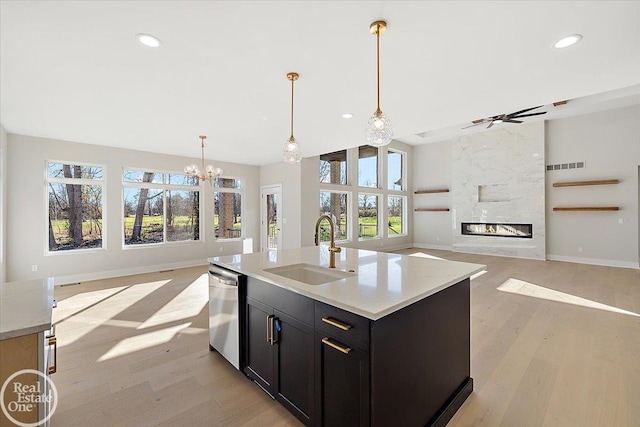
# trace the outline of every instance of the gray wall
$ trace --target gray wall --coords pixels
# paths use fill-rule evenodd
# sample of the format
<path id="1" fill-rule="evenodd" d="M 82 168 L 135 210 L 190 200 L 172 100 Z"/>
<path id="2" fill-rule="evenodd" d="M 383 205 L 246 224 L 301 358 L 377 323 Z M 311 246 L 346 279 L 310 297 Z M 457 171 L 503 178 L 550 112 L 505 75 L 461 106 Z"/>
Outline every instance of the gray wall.
<path id="1" fill-rule="evenodd" d="M 414 244 L 418 247 L 449 250 L 452 248 L 452 240 L 454 224 L 452 222 L 452 192 L 447 193 L 419 194 L 412 195 L 414 208 L 449 208 L 450 212 L 412 212 L 414 228 Z M 414 148 L 413 164 L 414 190 L 447 189 L 451 190 L 452 182 L 452 145 L 450 141 L 445 141 L 418 146 Z"/>
<path id="2" fill-rule="evenodd" d="M 638 267 L 638 166 L 640 162 L 640 106 L 630 107 L 568 118 L 548 121 L 546 125 L 546 165 L 550 164 L 585 161 L 585 168 L 546 172 L 547 217 L 547 259 L 629 267 Z M 551 209 L 556 206 L 619 206 L 620 210 L 616 212 L 555 212 Z M 552 187 L 553 182 L 592 180 L 619 179 L 621 184 L 577 187 Z"/>
<path id="3" fill-rule="evenodd" d="M 545 173 L 546 237 L 546 259 L 593 264 L 638 268 L 640 230 L 638 216 L 640 148 L 640 106 L 636 106 L 547 121 L 545 125 L 545 164 L 586 161 L 585 169 L 563 170 Z M 414 189 L 446 187 L 451 189 L 451 140 L 415 147 L 414 152 Z M 427 213 L 415 212 L 414 245 L 418 247 L 451 249 L 451 213 Z M 556 188 L 552 187 L 553 182 L 620 178 L 621 183 L 616 185 Z M 620 206 L 621 210 L 616 212 L 553 212 L 553 206 L 582 206 L 595 205 L 609 205 Z M 450 196 L 446 195 L 414 195 L 414 201 L 416 208 L 450 203 Z"/>
<path id="4" fill-rule="evenodd" d="M 8 165 L 8 183 L 6 202 L 8 227 L 6 231 L 7 256 L 6 260 L 7 280 L 13 281 L 54 276 L 59 284 L 194 265 L 205 265 L 207 257 L 223 254 L 241 253 L 243 244 L 241 240 L 215 241 L 213 226 L 213 188 L 207 183 L 203 188 L 203 238 L 200 242 L 177 243 L 147 247 L 123 248 L 122 215 L 122 171 L 123 167 L 167 171 L 181 172 L 186 164 L 197 163 L 200 159 L 174 156 L 9 134 L 7 151 Z M 97 250 L 45 254 L 47 214 L 46 206 L 45 167 L 47 160 L 89 163 L 104 165 L 106 201 L 104 208 L 103 242 L 105 249 Z M 256 238 L 259 228 L 259 167 L 212 161 L 224 170 L 224 175 L 244 178 L 245 191 L 243 198 L 243 218 L 245 237 L 254 237 L 254 251 L 259 247 Z M 38 265 L 38 272 L 32 272 L 32 265 Z"/>
<path id="5" fill-rule="evenodd" d="M 6 245 L 5 232 L 7 224 L 7 215 L 5 199 L 6 191 L 7 176 L 6 169 L 7 135 L 3 127 L 0 124 L 0 283 L 4 282 L 6 278 Z"/>

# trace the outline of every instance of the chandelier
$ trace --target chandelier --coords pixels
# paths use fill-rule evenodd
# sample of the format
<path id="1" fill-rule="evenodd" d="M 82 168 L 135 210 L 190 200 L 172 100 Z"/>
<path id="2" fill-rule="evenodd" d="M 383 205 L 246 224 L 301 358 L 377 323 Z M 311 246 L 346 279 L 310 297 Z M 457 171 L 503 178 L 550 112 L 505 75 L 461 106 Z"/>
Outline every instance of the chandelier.
<path id="1" fill-rule="evenodd" d="M 291 82 L 291 104 L 290 127 L 290 136 L 283 146 L 283 162 L 290 164 L 294 164 L 300 162 L 302 157 L 301 151 L 299 145 L 293 135 L 294 111 L 294 82 L 299 78 L 299 74 L 294 72 L 287 73 L 287 77 Z"/>
<path id="2" fill-rule="evenodd" d="M 201 158 L 202 170 L 198 168 L 198 166 L 194 164 L 189 165 L 185 166 L 184 170 L 187 175 L 193 177 L 197 177 L 201 181 L 207 181 L 211 184 L 213 184 L 213 180 L 218 178 L 222 173 L 222 169 L 209 165 L 205 166 L 204 156 L 205 140 L 208 136 L 200 135 L 199 137 L 201 140 Z"/>
<path id="3" fill-rule="evenodd" d="M 382 111 L 380 107 L 380 35 L 386 30 L 387 26 L 385 21 L 375 21 L 370 26 L 370 30 L 371 34 L 375 35 L 377 40 L 377 108 L 373 115 L 368 122 L 365 130 L 366 144 L 377 147 L 387 145 L 391 142 L 393 135 L 393 129 L 390 121 Z"/>

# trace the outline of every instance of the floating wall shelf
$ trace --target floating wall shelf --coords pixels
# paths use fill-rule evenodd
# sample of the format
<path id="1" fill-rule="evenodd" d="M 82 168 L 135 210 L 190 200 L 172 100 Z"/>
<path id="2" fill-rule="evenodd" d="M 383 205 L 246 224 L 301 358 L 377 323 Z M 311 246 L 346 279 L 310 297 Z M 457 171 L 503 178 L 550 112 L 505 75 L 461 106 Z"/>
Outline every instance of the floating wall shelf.
<path id="1" fill-rule="evenodd" d="M 564 182 L 559 182 L 553 183 L 553 187 L 558 187 L 581 186 L 599 185 L 618 184 L 620 181 L 617 179 L 612 179 L 610 180 L 596 180 L 586 181 Z"/>
<path id="2" fill-rule="evenodd" d="M 417 212 L 447 212 L 451 209 L 447 208 L 417 208 L 413 210 Z"/>
<path id="3" fill-rule="evenodd" d="M 435 189 L 433 190 L 420 190 L 414 191 L 414 194 L 427 194 L 440 193 L 444 193 L 449 192 L 449 189 Z"/>
<path id="4" fill-rule="evenodd" d="M 555 207 L 554 206 L 553 211 L 618 211 L 620 207 L 614 206 L 599 206 L 597 207 Z"/>

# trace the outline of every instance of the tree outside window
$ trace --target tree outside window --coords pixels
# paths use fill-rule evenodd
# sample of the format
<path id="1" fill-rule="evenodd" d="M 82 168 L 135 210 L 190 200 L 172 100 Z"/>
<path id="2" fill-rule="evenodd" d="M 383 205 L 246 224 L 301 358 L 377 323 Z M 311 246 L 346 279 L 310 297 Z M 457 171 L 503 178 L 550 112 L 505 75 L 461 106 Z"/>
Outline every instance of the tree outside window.
<path id="1" fill-rule="evenodd" d="M 214 223 L 215 237 L 218 239 L 227 239 L 240 238 L 243 236 L 242 217 L 242 183 L 240 179 L 230 178 L 219 178 L 214 181 L 214 186 L 217 187 L 214 193 Z"/>
<path id="2" fill-rule="evenodd" d="M 342 150 L 336 152 L 324 154 L 320 156 L 319 167 L 319 179 L 321 183 L 328 183 L 342 185 L 347 185 L 347 150 Z"/>
<path id="3" fill-rule="evenodd" d="M 193 189 L 200 184 L 198 179 L 187 175 L 134 170 L 123 170 L 123 179 L 124 211 L 123 228 L 125 245 L 161 244 L 166 242 L 189 241 L 195 241 L 200 240 L 200 188 Z"/>
<path id="4" fill-rule="evenodd" d="M 359 236 L 360 239 L 365 239 L 378 237 L 378 196 L 371 194 L 364 194 L 362 193 L 358 195 L 358 214 Z"/>
<path id="5" fill-rule="evenodd" d="M 347 193 L 341 192 L 320 191 L 320 215 L 326 214 L 332 217 L 336 226 L 334 240 L 346 240 L 348 235 L 347 230 Z M 319 234 L 319 241 L 330 241 L 331 236 L 330 232 L 330 228 L 326 221 L 323 221 L 320 226 Z"/>
<path id="6" fill-rule="evenodd" d="M 52 252 L 58 251 L 102 248 L 103 218 L 103 167 L 56 162 L 48 162 L 47 180 L 48 196 L 48 250 Z"/>
<path id="7" fill-rule="evenodd" d="M 388 196 L 388 236 L 391 237 L 406 234 L 404 222 L 404 203 L 405 197 L 401 196 Z"/>

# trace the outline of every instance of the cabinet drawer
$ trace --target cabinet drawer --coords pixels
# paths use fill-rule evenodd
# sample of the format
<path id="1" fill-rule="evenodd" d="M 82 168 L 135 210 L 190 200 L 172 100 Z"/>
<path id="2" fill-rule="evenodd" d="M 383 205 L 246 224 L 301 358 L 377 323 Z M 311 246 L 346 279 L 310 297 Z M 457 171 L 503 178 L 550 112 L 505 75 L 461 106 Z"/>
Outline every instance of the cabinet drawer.
<path id="1" fill-rule="evenodd" d="M 369 350 L 369 332 L 370 324 L 369 320 L 363 317 L 329 305 L 315 300 L 315 320 L 314 325 L 316 329 L 327 333 L 346 343 L 367 351 Z"/>
<path id="2" fill-rule="evenodd" d="M 247 277 L 247 296 L 289 315 L 309 325 L 313 325 L 314 300 L 299 294 L 259 280 L 252 277 Z"/>

